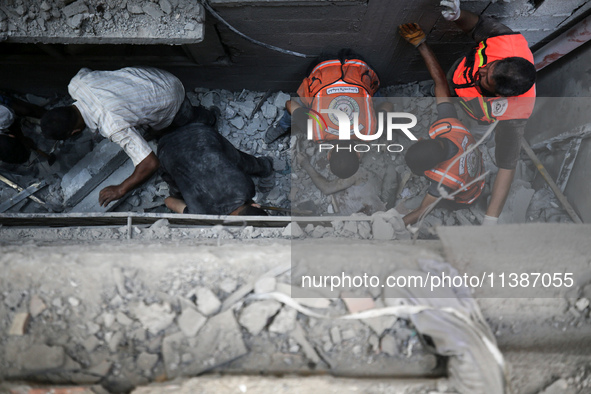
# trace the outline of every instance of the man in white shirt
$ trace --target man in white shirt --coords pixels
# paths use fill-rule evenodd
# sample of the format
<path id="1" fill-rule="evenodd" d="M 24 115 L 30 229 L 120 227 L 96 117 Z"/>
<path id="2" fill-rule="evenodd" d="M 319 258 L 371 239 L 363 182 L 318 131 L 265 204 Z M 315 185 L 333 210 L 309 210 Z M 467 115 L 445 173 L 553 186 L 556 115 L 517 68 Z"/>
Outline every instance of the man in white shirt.
<path id="1" fill-rule="evenodd" d="M 215 124 L 215 115 L 202 107 L 192 107 L 185 95 L 185 90 L 180 80 L 166 71 L 148 67 L 129 67 L 113 71 L 94 71 L 87 68 L 81 69 L 68 85 L 69 94 L 75 101 L 72 106 L 56 108 L 48 111 L 41 120 L 41 128 L 46 137 L 59 140 L 67 139 L 87 127 L 120 145 L 132 160 L 135 168 L 131 176 L 118 185 L 109 186 L 100 191 L 99 201 L 102 206 L 107 206 L 110 202 L 119 199 L 148 179 L 159 167 L 158 158 L 142 136 L 142 132 L 148 129 L 157 131 L 172 127 L 179 127 L 191 122 L 199 122 L 210 125 Z"/>

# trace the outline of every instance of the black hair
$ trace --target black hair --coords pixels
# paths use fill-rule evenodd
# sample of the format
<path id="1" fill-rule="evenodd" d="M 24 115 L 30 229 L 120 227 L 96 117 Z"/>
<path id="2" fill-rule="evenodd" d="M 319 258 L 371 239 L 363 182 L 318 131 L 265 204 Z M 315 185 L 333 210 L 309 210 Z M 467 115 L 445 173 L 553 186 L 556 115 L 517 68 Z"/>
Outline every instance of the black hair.
<path id="1" fill-rule="evenodd" d="M 299 107 L 293 111 L 292 116 L 292 123 L 291 121 L 292 128 L 292 132 L 305 132 L 307 128 L 308 113 L 309 109 L 304 107 Z"/>
<path id="2" fill-rule="evenodd" d="M 73 106 L 68 106 L 66 107 L 60 107 L 49 110 L 43 115 L 40 121 L 41 129 L 45 137 L 56 140 L 65 140 L 71 137 L 77 122 L 77 113 Z"/>
<path id="3" fill-rule="evenodd" d="M 496 84 L 495 91 L 496 94 L 504 97 L 518 96 L 528 91 L 534 85 L 536 78 L 536 70 L 534 65 L 526 59 L 519 57 L 509 57 L 496 62 L 492 77 Z"/>
<path id="4" fill-rule="evenodd" d="M 264 210 L 260 208 L 247 204 L 242 211 L 240 211 L 239 215 L 242 216 L 268 216 L 268 213 Z"/>
<path id="5" fill-rule="evenodd" d="M 332 148 L 329 159 L 330 171 L 339 178 L 344 179 L 351 177 L 358 171 L 360 164 L 358 155 L 353 148 L 354 144 L 339 142 Z"/>
<path id="6" fill-rule="evenodd" d="M 339 50 L 337 54 L 333 53 L 324 52 L 319 55 L 308 67 L 308 68 L 305 74 L 309 76 L 313 69 L 319 64 L 325 61 L 337 59 L 342 63 L 346 60 L 355 59 L 363 61 L 369 65 L 362 55 L 359 54 L 349 48 L 344 48 Z M 370 68 L 374 68 L 370 66 Z"/>
<path id="7" fill-rule="evenodd" d="M 0 161 L 13 164 L 21 164 L 26 162 L 29 160 L 30 152 L 19 140 L 8 135 L 4 134 L 0 134 Z"/>
<path id="8" fill-rule="evenodd" d="M 405 155 L 405 160 L 408 166 L 415 175 L 424 175 L 424 172 L 433 168 L 438 164 L 446 160 L 446 150 L 445 145 L 441 144 L 441 142 L 436 139 L 431 139 L 427 140 L 421 140 L 409 147 Z"/>

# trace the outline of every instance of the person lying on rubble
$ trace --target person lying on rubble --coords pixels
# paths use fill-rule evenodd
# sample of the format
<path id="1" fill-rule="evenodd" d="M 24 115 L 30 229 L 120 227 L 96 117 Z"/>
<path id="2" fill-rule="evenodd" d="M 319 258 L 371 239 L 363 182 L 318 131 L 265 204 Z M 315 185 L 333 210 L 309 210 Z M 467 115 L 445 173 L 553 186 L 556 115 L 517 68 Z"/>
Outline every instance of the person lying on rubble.
<path id="1" fill-rule="evenodd" d="M 475 140 L 468 130 L 458 119 L 457 113 L 450 97 L 449 87 L 445 74 L 431 49 L 425 41 L 426 35 L 416 22 L 399 26 L 400 35 L 406 40 L 417 48 L 423 59 L 434 82 L 434 93 L 436 98 L 438 118 L 431 126 L 429 130 L 429 139 L 421 140 L 410 146 L 405 155 L 406 163 L 414 174 L 428 178 L 431 182 L 430 186 L 419 207 L 403 217 L 405 225 L 416 223 L 421 215 L 433 204 L 437 202 L 442 193 L 439 189 L 439 182 L 445 192 L 450 194 L 464 187 L 466 189 L 453 196 L 454 203 L 466 205 L 473 203 L 481 194 L 485 183 L 484 179 L 469 184 L 481 175 L 483 167 L 483 160 L 479 150 L 475 149 L 460 158 L 471 146 L 475 144 Z"/>
<path id="2" fill-rule="evenodd" d="M 46 137 L 57 140 L 66 140 L 87 128 L 102 135 L 121 146 L 131 159 L 135 167 L 133 173 L 120 184 L 106 187 L 100 191 L 99 200 L 101 206 L 106 206 L 111 202 L 119 199 L 151 177 L 159 167 L 159 162 L 157 157 L 141 134 L 144 130 L 161 131 L 170 127 L 177 127 L 196 121 L 214 126 L 216 119 L 216 114 L 202 107 L 193 107 L 185 94 L 185 89 L 181 81 L 169 72 L 152 67 L 129 67 L 113 71 L 94 71 L 84 67 L 73 77 L 68 86 L 69 94 L 75 101 L 72 105 L 49 110 L 41 119 L 41 128 Z"/>
<path id="3" fill-rule="evenodd" d="M 264 178 L 273 176 L 273 160 L 268 157 L 255 157 L 237 149 L 226 139 L 210 126 L 197 123 L 191 123 L 163 135 L 158 142 L 158 156 L 162 169 L 162 178 L 169 184 L 170 196 L 165 199 L 165 203 L 168 208 L 177 213 L 219 215 L 266 215 L 268 214 L 252 201 L 256 193 L 252 176 Z"/>
<path id="4" fill-rule="evenodd" d="M 45 109 L 39 106 L 16 98 L 11 94 L 0 92 L 0 161 L 11 164 L 21 164 L 26 163 L 29 159 L 31 151 L 37 149 L 36 144 L 29 138 L 23 135 L 19 118 L 24 117 L 30 117 L 38 119 L 45 113 Z"/>
<path id="5" fill-rule="evenodd" d="M 460 98 L 462 107 L 468 115 L 483 124 L 489 124 L 499 120 L 495 130 L 496 164 L 499 170 L 494 183 L 490 200 L 483 223 L 487 225 L 496 224 L 504 206 L 515 174 L 515 170 L 521 148 L 521 141 L 527 120 L 531 115 L 534 107 L 536 94 L 535 86 L 536 72 L 532 53 L 525 38 L 504 25 L 487 17 L 476 15 L 468 11 L 460 9 L 460 0 L 443 0 L 439 3 L 443 6 L 442 14 L 445 19 L 455 22 L 457 26 L 470 36 L 477 44 L 467 55 L 459 59 L 449 71 L 448 76 L 452 95 Z"/>
<path id="6" fill-rule="evenodd" d="M 371 98 L 379 96 L 380 79 L 374 69 L 365 62 L 362 57 L 348 49 L 342 49 L 337 56 L 323 56 L 311 65 L 307 74 L 297 91 L 299 98 L 294 100 L 288 100 L 285 105 L 285 111 L 277 126 L 271 127 L 265 133 L 265 143 L 270 144 L 291 131 L 292 123 L 292 116 L 305 118 L 301 127 L 302 131 L 307 129 L 307 118 L 320 119 L 312 124 L 312 132 L 313 140 L 318 143 L 336 141 L 339 137 L 339 127 L 336 117 L 321 114 L 321 109 L 337 108 L 347 113 L 351 120 L 352 112 L 359 112 L 359 130 L 362 135 L 371 135 L 377 132 L 376 110 L 391 110 L 391 103 L 384 102 L 375 109 Z M 351 139 L 357 139 L 351 127 Z"/>

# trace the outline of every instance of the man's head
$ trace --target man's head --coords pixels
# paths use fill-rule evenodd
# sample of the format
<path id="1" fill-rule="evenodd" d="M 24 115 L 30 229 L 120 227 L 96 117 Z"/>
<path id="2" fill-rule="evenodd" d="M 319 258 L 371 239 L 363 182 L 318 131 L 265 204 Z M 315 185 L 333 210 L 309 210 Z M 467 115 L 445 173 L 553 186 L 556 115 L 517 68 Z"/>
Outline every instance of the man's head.
<path id="1" fill-rule="evenodd" d="M 77 131 L 78 115 L 76 110 L 72 105 L 67 107 L 60 107 L 52 109 L 46 112 L 40 120 L 41 130 L 45 137 L 56 140 L 65 140 L 69 138 Z"/>
<path id="2" fill-rule="evenodd" d="M 525 59 L 520 57 L 511 57 L 489 63 L 478 70 L 480 87 L 489 92 L 498 96 L 511 97 L 520 95 L 528 91 L 534 85 L 536 78 L 536 72 L 535 67 L 532 63 Z"/>
<path id="3" fill-rule="evenodd" d="M 21 143 L 14 137 L 10 135 L 6 134 L 0 134 L 0 161 L 7 163 L 16 164 L 20 164 L 24 163 L 28 161 L 30 155 L 30 151 Z"/>
<path id="4" fill-rule="evenodd" d="M 410 146 L 405 155 L 405 160 L 408 166 L 414 174 L 424 176 L 424 172 L 433 168 L 447 159 L 446 154 L 446 147 L 442 140 L 435 138 L 437 139 L 422 140 Z"/>
<path id="5" fill-rule="evenodd" d="M 348 143 L 338 142 L 329 153 L 329 163 L 331 172 L 339 178 L 344 179 L 351 177 L 358 171 L 360 162 L 358 153 L 354 151 L 352 143 Z"/>

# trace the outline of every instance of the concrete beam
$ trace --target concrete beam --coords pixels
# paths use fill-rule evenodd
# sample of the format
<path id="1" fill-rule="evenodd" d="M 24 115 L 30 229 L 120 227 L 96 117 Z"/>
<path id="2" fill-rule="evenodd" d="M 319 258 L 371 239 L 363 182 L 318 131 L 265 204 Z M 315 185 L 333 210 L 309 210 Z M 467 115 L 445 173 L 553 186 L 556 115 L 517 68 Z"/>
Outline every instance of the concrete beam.
<path id="1" fill-rule="evenodd" d="M 62 178 L 61 185 L 64 201 L 64 206 L 75 206 L 117 169 L 128 159 L 127 154 L 116 144 L 106 139 L 95 146 L 95 148 L 66 173 Z"/>
<path id="2" fill-rule="evenodd" d="M 133 163 L 128 158 L 125 163 L 118 168 L 99 184 L 93 183 L 95 185 L 93 190 L 77 204 L 72 209 L 70 212 L 102 212 L 102 213 L 110 211 L 117 206 L 120 200 L 110 204 L 106 207 L 101 207 L 99 204 L 99 194 L 102 189 L 108 186 L 121 184 L 120 183 L 131 175 L 134 170 Z"/>

